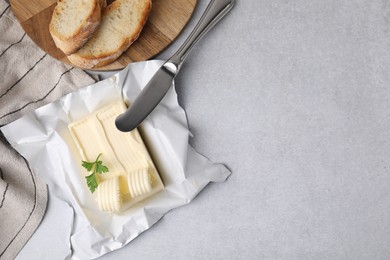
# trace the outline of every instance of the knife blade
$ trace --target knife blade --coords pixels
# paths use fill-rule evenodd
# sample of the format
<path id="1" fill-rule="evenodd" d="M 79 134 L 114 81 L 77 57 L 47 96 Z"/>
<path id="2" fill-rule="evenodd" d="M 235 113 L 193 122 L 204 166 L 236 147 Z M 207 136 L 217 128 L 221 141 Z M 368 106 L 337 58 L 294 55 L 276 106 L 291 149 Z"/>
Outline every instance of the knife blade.
<path id="1" fill-rule="evenodd" d="M 138 96 L 127 111 L 117 117 L 115 121 L 116 127 L 121 131 L 125 132 L 130 131 L 136 128 L 154 109 L 159 103 L 165 95 L 171 86 L 174 78 L 176 74 L 168 69 L 171 65 L 173 67 L 171 63 L 164 63 L 161 68 L 157 71 Z"/>
<path id="2" fill-rule="evenodd" d="M 136 128 L 154 109 L 164 97 L 171 86 L 175 77 L 179 71 L 182 64 L 188 54 L 197 42 L 221 19 L 229 12 L 234 5 L 235 0 L 211 0 L 194 29 L 186 40 L 176 53 L 161 66 L 127 110 L 116 118 L 115 122 L 116 126 L 120 131 L 127 132 Z"/>

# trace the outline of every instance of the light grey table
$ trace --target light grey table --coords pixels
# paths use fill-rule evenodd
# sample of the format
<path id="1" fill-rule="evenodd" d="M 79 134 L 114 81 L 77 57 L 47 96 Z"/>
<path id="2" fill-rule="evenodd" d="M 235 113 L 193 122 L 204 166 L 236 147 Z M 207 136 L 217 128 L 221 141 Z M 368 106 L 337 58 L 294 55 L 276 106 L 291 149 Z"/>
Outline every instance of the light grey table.
<path id="1" fill-rule="evenodd" d="M 191 142 L 197 150 L 216 162 L 224 163 L 234 172 L 225 183 L 209 185 L 191 204 L 172 211 L 152 228 L 123 248 L 102 257 L 102 259 L 390 259 L 390 11 L 390 2 L 385 0 L 295 0 L 238 0 L 235 8 L 196 47 L 187 60 L 176 82 L 180 102 L 187 112 L 190 129 L 194 135 Z M 64 226 L 70 225 L 70 209 L 51 196 L 47 213 L 40 227 L 19 255 L 17 259 L 62 259 L 69 244 Z M 183 40 L 202 13 L 208 1 L 199 0 L 196 12 L 188 28 L 175 44 L 157 58 L 168 58 Z"/>

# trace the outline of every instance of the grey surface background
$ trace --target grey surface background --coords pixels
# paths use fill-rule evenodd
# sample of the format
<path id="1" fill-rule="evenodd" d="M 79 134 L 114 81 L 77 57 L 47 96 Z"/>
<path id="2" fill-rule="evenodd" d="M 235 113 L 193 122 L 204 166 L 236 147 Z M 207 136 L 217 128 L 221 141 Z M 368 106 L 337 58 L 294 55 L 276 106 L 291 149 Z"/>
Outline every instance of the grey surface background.
<path id="1" fill-rule="evenodd" d="M 215 162 L 224 163 L 234 172 L 225 183 L 210 185 L 190 204 L 170 212 L 152 228 L 123 248 L 100 259 L 390 259 L 390 127 L 390 2 L 386 0 L 295 0 L 238 0 L 235 8 L 194 48 L 176 81 L 180 104 L 186 109 L 190 128 L 195 137 L 190 141 L 197 150 Z M 65 254 L 68 243 L 64 226 L 69 225 L 66 217 L 70 210 L 52 197 L 48 212 L 39 229 L 19 255 L 19 259 L 60 259 Z M 199 0 L 196 12 L 184 33 L 173 46 L 157 58 L 168 58 L 186 37 L 209 1 Z"/>

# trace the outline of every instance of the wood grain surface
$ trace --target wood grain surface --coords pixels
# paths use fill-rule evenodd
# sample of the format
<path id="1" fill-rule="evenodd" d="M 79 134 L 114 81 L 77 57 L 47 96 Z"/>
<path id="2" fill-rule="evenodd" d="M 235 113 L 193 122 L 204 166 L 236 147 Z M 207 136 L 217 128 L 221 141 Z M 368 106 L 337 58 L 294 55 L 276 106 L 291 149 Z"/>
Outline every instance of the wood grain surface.
<path id="1" fill-rule="evenodd" d="M 189 20 L 196 6 L 196 0 L 153 0 L 152 7 L 148 20 L 139 37 L 135 43 L 115 61 L 108 65 L 93 69 L 94 70 L 116 70 L 124 68 L 128 63 L 139 61 L 145 61 L 155 56 L 169 46 L 180 33 Z M 65 63 L 73 65 L 67 58 L 65 54 L 55 46 L 54 42 L 49 32 L 49 25 L 53 11 L 56 5 L 56 0 L 10 0 L 12 10 L 19 21 L 22 27 L 33 41 L 43 50 L 53 57 Z"/>

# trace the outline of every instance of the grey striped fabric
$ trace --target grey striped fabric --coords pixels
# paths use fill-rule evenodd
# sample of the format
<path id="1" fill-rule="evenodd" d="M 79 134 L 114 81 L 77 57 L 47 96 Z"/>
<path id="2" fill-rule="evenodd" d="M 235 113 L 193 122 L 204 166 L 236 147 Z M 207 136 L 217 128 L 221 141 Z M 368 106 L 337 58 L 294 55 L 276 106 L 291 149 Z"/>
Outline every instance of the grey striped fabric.
<path id="1" fill-rule="evenodd" d="M 68 93 L 78 88 L 94 83 L 93 79 L 81 70 L 62 64 L 45 53 L 32 42 L 19 25 L 8 3 L 3 0 L 0 0 L 0 125 L 4 125 L 20 117 L 24 114 L 38 107 L 51 102 Z M 0 132 L 0 259 L 13 259 L 18 253 L 31 236 L 38 226 L 45 212 L 47 201 L 47 194 L 46 185 L 37 178 L 25 159 L 20 156 L 8 143 Z"/>

